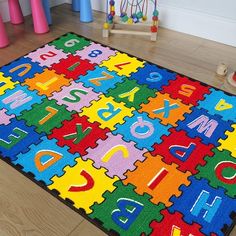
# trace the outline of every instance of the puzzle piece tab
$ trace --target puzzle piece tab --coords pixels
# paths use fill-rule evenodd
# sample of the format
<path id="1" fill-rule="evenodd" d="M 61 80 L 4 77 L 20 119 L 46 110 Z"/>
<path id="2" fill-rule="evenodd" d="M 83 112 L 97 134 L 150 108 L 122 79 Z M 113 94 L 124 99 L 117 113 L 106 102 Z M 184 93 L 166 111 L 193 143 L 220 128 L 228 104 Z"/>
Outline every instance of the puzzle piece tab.
<path id="1" fill-rule="evenodd" d="M 116 102 L 124 102 L 126 106 L 130 108 L 133 107 L 136 109 L 139 109 L 141 104 L 146 102 L 147 104 L 149 98 L 152 97 L 156 97 L 155 90 L 148 89 L 146 85 L 140 85 L 134 80 L 130 80 L 126 78 L 123 83 L 118 83 L 114 89 L 110 89 L 106 95 L 108 98 L 109 96 L 113 97 Z"/>
<path id="2" fill-rule="evenodd" d="M 73 155 L 68 152 L 68 147 L 60 147 L 56 144 L 57 140 L 53 139 L 49 140 L 45 137 L 43 137 L 41 142 L 37 145 L 32 144 L 29 148 L 29 152 L 22 154 L 21 153 L 17 155 L 17 160 L 13 161 L 14 165 L 19 164 L 23 167 L 23 171 L 27 173 L 29 172 L 34 174 L 34 178 L 38 181 L 43 181 L 47 185 L 52 184 L 51 178 L 55 175 L 60 176 L 64 175 L 63 168 L 67 166 L 73 166 L 78 163 L 74 160 L 79 156 L 77 155 Z"/>
<path id="3" fill-rule="evenodd" d="M 108 47 L 105 47 L 100 44 L 99 44 L 92 42 L 91 44 L 82 50 L 76 52 L 76 55 L 80 56 L 81 58 L 85 60 L 86 59 L 90 61 L 91 63 L 100 64 L 105 60 L 108 60 L 110 56 L 112 56 L 116 55 L 117 51 L 113 50 Z"/>
<path id="4" fill-rule="evenodd" d="M 195 177 L 191 176 L 188 180 L 192 183 L 187 187 L 181 186 L 180 190 L 183 193 L 178 198 L 174 197 L 170 198 L 173 204 L 168 210 L 172 213 L 176 211 L 181 212 L 186 223 L 191 224 L 194 222 L 202 226 L 200 231 L 206 235 L 213 233 L 219 236 L 223 236 L 225 234 L 220 230 L 226 225 L 231 225 L 232 221 L 230 217 L 231 212 L 236 210 L 236 200 L 229 197 L 225 195 L 223 189 L 216 189 L 209 186 L 206 179 L 197 180 Z"/>
<path id="5" fill-rule="evenodd" d="M 52 69 L 58 74 L 64 74 L 66 78 L 76 80 L 82 75 L 86 75 L 90 70 L 94 70 L 95 66 L 96 65 L 91 63 L 87 60 L 83 60 L 78 56 L 69 55 L 66 59 L 61 59 L 59 63 L 56 63 L 51 66 Z"/>
<path id="6" fill-rule="evenodd" d="M 28 127 L 25 123 L 24 121 L 19 121 L 15 119 L 17 118 L 13 118 L 10 124 L 6 125 L 0 125 L 0 151 L 1 155 L 5 158 L 9 158 L 12 162 L 13 161 L 17 159 L 17 154 L 22 153 L 29 151 L 28 147 L 33 143 L 37 144 L 41 141 L 40 138 L 45 134 L 39 134 L 35 131 L 35 127 Z"/>
<path id="7" fill-rule="evenodd" d="M 58 105 L 66 105 L 68 111 L 72 111 L 81 112 L 83 107 L 88 107 L 92 104 L 89 103 L 94 100 L 98 100 L 100 99 L 99 95 L 101 95 L 100 93 L 96 93 L 92 91 L 92 88 L 85 88 L 82 83 L 79 82 L 77 83 L 73 81 L 70 86 L 68 86 L 62 87 L 62 90 L 58 92 L 53 93 L 53 96 L 48 99 L 52 99 L 56 100 Z"/>
<path id="8" fill-rule="evenodd" d="M 74 203 L 74 207 L 78 209 L 84 209 L 87 214 L 93 213 L 91 207 L 95 203 L 101 203 L 105 200 L 103 196 L 104 192 L 109 191 L 111 192 L 115 190 L 116 187 L 112 185 L 119 179 L 117 177 L 111 178 L 107 177 L 105 173 L 106 169 L 97 169 L 92 166 L 92 160 L 83 161 L 80 157 L 76 159 L 77 164 L 73 168 L 69 167 L 64 167 L 65 174 L 60 177 L 55 176 L 52 179 L 53 184 L 52 184 L 47 187 L 51 190 L 55 189 L 60 193 L 60 197 L 65 200 L 66 199 L 70 199 Z"/>
<path id="9" fill-rule="evenodd" d="M 121 235 L 128 236 L 141 235 L 142 231 L 148 234 L 151 233 L 151 229 L 149 225 L 152 220 L 161 221 L 163 217 L 160 212 L 164 208 L 164 204 L 153 205 L 149 200 L 150 196 L 146 194 L 140 196 L 134 192 L 134 186 L 130 185 L 125 186 L 119 181 L 114 184 L 116 188 L 113 193 L 106 192 L 104 195 L 104 202 L 100 204 L 95 204 L 93 207 L 92 205 L 93 213 L 88 216 L 93 219 L 98 219 L 103 222 L 103 227 L 108 230 L 114 230 Z"/>
<path id="10" fill-rule="evenodd" d="M 36 73 L 42 73 L 44 68 L 38 64 L 40 63 L 34 62 L 29 58 L 25 57 L 21 57 L 21 58 L 1 68 L 0 71 L 2 71 L 6 77 L 11 77 L 13 82 L 20 82 L 20 83 L 24 82 L 25 79 L 33 78 Z"/>
<path id="11" fill-rule="evenodd" d="M 66 145 L 70 148 L 70 152 L 74 154 L 76 152 L 81 155 L 86 155 L 87 153 L 86 149 L 90 147 L 93 148 L 97 146 L 96 142 L 100 139 L 104 139 L 103 140 L 107 138 L 107 134 L 109 131 L 109 129 L 104 129 L 100 128 L 98 123 L 96 122 L 92 123 L 88 122 L 88 118 L 84 116 L 80 117 L 78 114 L 74 114 L 73 116 L 72 114 L 72 118 L 70 121 L 66 121 L 66 120 L 61 124 L 64 125 L 60 128 L 56 128 L 52 130 L 52 134 L 48 136 L 50 139 L 54 138 L 58 140 L 58 145 L 62 147 Z"/>
<path id="12" fill-rule="evenodd" d="M 235 186 L 236 182 L 236 158 L 232 157 L 228 151 L 227 150 L 219 151 L 218 149 L 214 149 L 214 156 L 212 157 L 207 157 L 205 158 L 206 162 L 207 162 L 205 166 L 199 167 L 198 168 L 199 172 L 195 177 L 199 179 L 201 178 L 205 178 L 209 180 L 209 185 L 215 188 L 222 187 L 226 189 L 227 190 L 226 194 L 231 197 L 234 198 L 236 197 L 236 190 Z"/>
<path id="13" fill-rule="evenodd" d="M 162 94 L 158 92 L 154 98 L 150 97 L 148 103 L 146 104 L 141 104 L 142 108 L 138 111 L 142 112 L 146 112 L 150 115 L 148 116 L 153 119 L 158 118 L 160 119 L 162 124 L 164 125 L 168 125 L 177 126 L 177 122 L 184 119 L 184 114 L 189 113 L 191 113 L 191 105 L 186 105 L 182 103 L 178 98 L 178 100 L 170 98 L 170 95 L 166 94 Z"/>
<path id="14" fill-rule="evenodd" d="M 144 65 L 144 61 L 141 61 L 134 57 L 132 57 L 124 53 L 116 52 L 118 53 L 114 56 L 110 56 L 110 57 L 107 61 L 103 61 L 103 63 L 99 65 L 103 67 L 104 66 L 108 68 L 109 71 L 115 71 L 119 76 L 123 76 L 130 77 L 131 73 L 136 72 L 137 72 L 138 69 L 143 67 Z"/>
<path id="15" fill-rule="evenodd" d="M 133 142 L 125 142 L 120 134 L 116 136 L 109 133 L 106 140 L 97 140 L 98 146 L 94 149 L 89 149 L 88 154 L 82 157 L 83 161 L 84 160 L 90 159 L 94 161 L 94 165 L 97 169 L 103 167 L 107 169 L 107 175 L 111 177 L 117 176 L 121 179 L 127 178 L 123 174 L 128 170 L 133 170 L 137 167 L 133 164 L 138 160 L 142 161 L 146 158 L 142 155 L 147 151 L 145 150 L 140 150 L 135 147 Z"/>
<path id="16" fill-rule="evenodd" d="M 69 86 L 70 84 L 71 79 L 68 79 L 63 76 L 65 75 L 60 75 L 55 72 L 55 71 L 47 69 L 45 69 L 43 73 L 39 74 L 36 74 L 34 78 L 32 79 L 26 79 L 24 84 L 23 82 L 23 85 L 25 85 L 29 86 L 29 90 L 37 90 L 39 95 L 45 95 L 48 97 L 52 96 L 53 92 L 59 92 L 63 86 Z"/>
<path id="17" fill-rule="evenodd" d="M 207 162 L 204 160 L 205 156 L 213 156 L 214 154 L 212 150 L 214 146 L 212 144 L 206 145 L 202 143 L 200 138 L 191 138 L 187 135 L 185 131 L 177 131 L 172 127 L 168 136 L 162 136 L 163 143 L 158 144 L 154 144 L 154 150 L 151 154 L 154 156 L 158 155 L 163 156 L 163 161 L 168 164 L 176 163 L 178 166 L 178 170 L 184 172 L 188 171 L 195 175 L 198 171 L 196 169 L 198 165 L 204 166 Z"/>
<path id="18" fill-rule="evenodd" d="M 136 111 L 134 111 L 132 117 L 127 117 L 123 120 L 125 120 L 124 124 L 118 124 L 115 126 L 116 128 L 113 132 L 113 134 L 120 134 L 122 135 L 124 140 L 130 142 L 128 141 L 132 141 L 136 143 L 136 147 L 140 149 L 144 148 L 152 151 L 154 147 L 152 147 L 154 143 L 161 143 L 162 141 L 161 139 L 162 135 L 168 135 L 170 131 L 168 131 L 171 126 L 165 126 L 161 124 L 159 119 L 150 119 L 147 114 L 148 113 L 140 113 Z"/>
<path id="19" fill-rule="evenodd" d="M 50 43 L 48 44 L 50 45 L 54 45 L 58 50 L 62 49 L 64 53 L 68 53 L 75 54 L 77 50 L 81 50 L 85 47 L 90 45 L 91 43 L 91 41 L 86 39 L 85 38 L 72 33 L 68 33 Z"/>
<path id="20" fill-rule="evenodd" d="M 132 111 L 134 111 L 134 108 L 126 108 L 124 104 L 120 102 L 120 103 L 115 102 L 112 97 L 108 97 L 108 98 L 101 94 L 100 99 L 100 100 L 91 102 L 92 105 L 88 108 L 86 107 L 82 109 L 83 113 L 82 111 L 81 115 L 86 115 L 91 123 L 96 122 L 101 123 L 100 127 L 103 128 L 109 128 L 110 130 L 114 130 L 116 124 L 123 124 L 124 122 L 124 118 L 128 116 L 132 116 Z"/>

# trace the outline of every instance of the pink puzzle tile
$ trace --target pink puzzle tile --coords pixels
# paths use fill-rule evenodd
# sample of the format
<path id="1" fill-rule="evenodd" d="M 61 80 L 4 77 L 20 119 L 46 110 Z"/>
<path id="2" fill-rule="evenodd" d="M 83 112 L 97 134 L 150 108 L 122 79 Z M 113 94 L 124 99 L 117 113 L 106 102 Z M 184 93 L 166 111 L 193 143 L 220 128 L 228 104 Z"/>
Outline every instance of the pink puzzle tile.
<path id="1" fill-rule="evenodd" d="M 10 115 L 10 116 L 6 114 L 7 109 L 6 111 L 6 109 L 2 109 L 1 111 L 0 109 L 0 125 L 5 124 L 3 125 L 8 125 L 9 124 L 11 119 L 15 117 L 15 115 Z"/>
<path id="2" fill-rule="evenodd" d="M 81 51 L 77 51 L 76 54 L 77 55 L 81 56 L 82 59 L 87 59 L 91 61 L 93 63 L 100 64 L 102 61 L 107 60 L 108 60 L 109 57 L 116 54 L 116 51 L 109 48 L 96 43 L 91 43 L 91 45 L 85 48 Z"/>
<path id="3" fill-rule="evenodd" d="M 41 65 L 39 66 L 45 66 L 50 67 L 52 64 L 57 63 L 63 58 L 65 58 L 69 55 L 60 50 L 56 49 L 55 46 L 52 45 L 52 46 L 47 45 L 35 51 L 30 53 L 24 57 L 26 57 L 31 58 L 33 62 L 37 62 Z"/>
<path id="4" fill-rule="evenodd" d="M 97 168 L 103 167 L 108 170 L 106 174 L 111 177 L 117 176 L 121 179 L 125 179 L 124 173 L 128 170 L 133 170 L 137 167 L 134 164 L 137 160 L 144 161 L 145 157 L 142 155 L 148 150 L 140 150 L 135 147 L 133 142 L 125 142 L 120 134 L 116 136 L 110 133 L 109 132 L 107 140 L 101 140 L 97 141 L 98 145 L 95 149 L 88 149 L 88 154 L 82 157 L 83 161 L 84 160 L 90 159 L 94 161 L 94 166 Z"/>
<path id="5" fill-rule="evenodd" d="M 96 93 L 92 91 L 92 88 L 87 88 L 83 87 L 83 84 L 81 83 L 72 82 L 70 86 L 66 87 L 63 87 L 61 91 L 59 92 L 53 93 L 53 96 L 49 99 L 53 99 L 57 100 L 59 105 L 63 105 L 63 104 L 67 106 L 67 110 L 81 112 L 81 108 L 91 106 L 90 102 L 93 100 L 98 100 L 101 93 Z"/>

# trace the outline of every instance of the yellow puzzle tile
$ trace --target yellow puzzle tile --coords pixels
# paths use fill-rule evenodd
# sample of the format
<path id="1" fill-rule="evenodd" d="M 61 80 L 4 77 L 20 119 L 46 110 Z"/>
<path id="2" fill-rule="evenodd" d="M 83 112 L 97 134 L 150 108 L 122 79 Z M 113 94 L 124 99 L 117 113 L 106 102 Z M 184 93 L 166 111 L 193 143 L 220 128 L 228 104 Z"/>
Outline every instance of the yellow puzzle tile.
<path id="1" fill-rule="evenodd" d="M 51 190 L 55 189 L 59 191 L 61 199 L 69 199 L 74 202 L 74 207 L 78 208 L 83 208 L 86 212 L 88 214 L 92 213 L 92 210 L 89 208 L 96 202 L 101 204 L 104 200 L 103 195 L 105 191 L 110 191 L 110 192 L 114 191 L 116 187 L 112 185 L 119 180 L 118 177 L 110 178 L 105 174 L 106 170 L 105 168 L 97 169 L 92 166 L 92 161 L 90 160 L 84 161 L 80 158 L 76 158 L 77 164 L 73 167 L 68 166 L 64 168 L 65 174 L 60 177 L 54 176 L 52 179 L 53 183 L 47 187 Z"/>
<path id="2" fill-rule="evenodd" d="M 125 76 L 129 77 L 131 73 L 136 72 L 137 72 L 138 68 L 140 68 L 144 67 L 144 61 L 139 61 L 137 58 L 131 57 L 128 55 L 127 54 L 118 52 L 115 56 L 111 56 L 109 60 L 103 62 L 100 66 L 103 67 L 103 66 L 107 67 L 109 71 L 115 71 L 120 76 Z"/>
<path id="3" fill-rule="evenodd" d="M 7 89 L 12 89 L 16 86 L 15 85 L 19 83 L 20 82 L 12 82 L 10 77 L 4 77 L 2 72 L 0 72 L 0 95 L 3 95 Z"/>
<path id="4" fill-rule="evenodd" d="M 234 130 L 235 131 L 231 132 L 227 131 L 225 134 L 229 137 L 226 140 L 220 139 L 219 142 L 221 144 L 218 148 L 221 152 L 224 148 L 225 149 L 230 151 L 232 156 L 236 158 L 236 124 L 235 124 L 232 126 Z"/>
<path id="5" fill-rule="evenodd" d="M 100 127 L 104 129 L 104 128 L 108 128 L 111 130 L 115 130 L 115 125 L 119 123 L 119 124 L 123 124 L 124 122 L 123 118 L 127 116 L 131 117 L 132 115 L 132 111 L 136 110 L 133 108 L 128 108 L 122 103 L 118 103 L 114 101 L 112 97 L 106 97 L 103 95 L 100 96 L 101 99 L 97 101 L 92 101 L 91 104 L 93 104 L 89 107 L 82 108 L 83 112 L 82 111 L 81 116 L 83 115 L 87 116 L 90 122 L 92 123 L 96 121 L 100 123 Z"/>

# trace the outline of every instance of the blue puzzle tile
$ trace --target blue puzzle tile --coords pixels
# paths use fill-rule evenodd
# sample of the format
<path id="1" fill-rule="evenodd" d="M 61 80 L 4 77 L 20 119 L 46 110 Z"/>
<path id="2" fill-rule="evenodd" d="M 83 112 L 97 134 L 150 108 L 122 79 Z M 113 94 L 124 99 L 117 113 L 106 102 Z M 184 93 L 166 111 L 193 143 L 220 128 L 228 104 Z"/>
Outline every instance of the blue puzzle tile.
<path id="1" fill-rule="evenodd" d="M 136 143 L 136 147 L 140 149 L 146 148 L 150 151 L 154 150 L 153 149 L 152 145 L 155 143 L 160 143 L 162 142 L 161 137 L 163 135 L 168 135 L 169 133 L 168 129 L 172 126 L 168 125 L 166 126 L 161 124 L 159 119 L 150 119 L 147 114 L 148 113 L 138 113 L 136 110 L 133 117 L 127 117 L 124 119 L 125 123 L 121 125 L 119 124 L 116 125 L 116 130 L 111 133 L 116 134 L 121 134 L 123 137 L 125 141 L 133 141 Z"/>
<path id="2" fill-rule="evenodd" d="M 161 90 L 163 85 L 168 85 L 170 80 L 175 80 L 177 74 L 173 72 L 168 71 L 159 67 L 156 65 L 145 62 L 144 67 L 139 69 L 138 72 L 134 73 L 132 73 L 130 78 L 133 79 L 138 80 L 136 81 L 140 84 L 146 84 L 149 88 L 154 89 Z"/>
<path id="3" fill-rule="evenodd" d="M 174 196 L 170 199 L 173 204 L 168 210 L 172 213 L 177 211 L 182 213 L 184 219 L 187 223 L 191 224 L 195 222 L 202 226 L 201 231 L 206 235 L 211 235 L 212 232 L 219 236 L 224 236 L 224 233 L 220 230 L 226 225 L 230 226 L 232 224 L 232 220 L 230 217 L 231 212 L 236 210 L 236 199 L 231 198 L 225 195 L 223 188 L 216 189 L 209 186 L 206 179 L 197 180 L 192 176 L 188 179 L 192 182 L 188 187 L 184 186 L 181 186 L 180 189 L 182 191 L 182 195 L 178 198 Z"/>
<path id="4" fill-rule="evenodd" d="M 45 67 L 41 67 L 38 63 L 34 62 L 32 62 L 30 58 L 21 57 L 21 58 L 7 65 L 2 67 L 0 70 L 4 75 L 6 77 L 11 77 L 13 82 L 25 82 L 23 81 L 27 78 L 33 78 L 36 73 L 42 73 L 44 68 Z"/>
<path id="5" fill-rule="evenodd" d="M 45 134 L 39 134 L 35 131 L 35 127 L 28 127 L 25 123 L 24 121 L 19 121 L 16 118 L 12 119 L 10 124 L 6 125 L 0 125 L 0 152 L 2 156 L 6 158 L 10 158 L 11 161 L 16 160 L 17 156 L 17 154 L 26 152 L 29 150 L 28 148 L 31 144 L 40 142 L 40 137 L 41 137 Z"/>
<path id="6" fill-rule="evenodd" d="M 66 166 L 70 166 L 73 167 L 77 163 L 74 159 L 79 157 L 79 154 L 73 154 L 69 153 L 67 147 L 58 147 L 56 139 L 48 140 L 47 137 L 43 137 L 41 142 L 37 145 L 32 145 L 29 147 L 30 151 L 23 154 L 21 153 L 17 155 L 17 159 L 12 163 L 16 164 L 20 164 L 23 168 L 23 172 L 29 172 L 33 173 L 37 181 L 43 181 L 47 185 L 53 184 L 52 183 L 51 179 L 54 175 L 61 176 L 64 174 L 63 168 Z"/>
<path id="7" fill-rule="evenodd" d="M 106 69 L 108 68 L 96 66 L 94 71 L 89 71 L 86 76 L 80 76 L 77 81 L 82 82 L 85 87 L 92 87 L 93 89 L 93 91 L 98 92 L 106 93 L 107 92 L 109 88 L 114 88 L 116 83 L 121 82 L 123 81 L 124 77 L 118 76 L 115 72 L 111 72 Z"/>
<path id="8" fill-rule="evenodd" d="M 195 108 L 192 109 L 192 113 L 188 114 L 185 115 L 185 120 L 180 121 L 178 122 L 178 126 L 176 128 L 178 131 L 183 130 L 187 131 L 188 136 L 192 138 L 199 137 L 201 138 L 203 143 L 209 145 L 207 144 L 212 144 L 216 146 L 219 146 L 218 140 L 227 138 L 225 134 L 226 131 L 233 131 L 233 128 L 230 126 L 234 123 L 230 121 L 228 121 L 228 122 L 221 119 L 221 117 L 217 115 L 214 116 L 209 114 L 205 109 L 199 109 L 195 107 Z"/>
<path id="9" fill-rule="evenodd" d="M 33 104 L 37 104 L 41 103 L 43 98 L 45 98 L 45 96 L 41 96 L 37 94 L 37 91 L 32 91 L 28 90 L 27 86 L 23 86 L 19 84 L 17 84 L 15 88 L 11 90 L 7 90 L 5 94 L 1 96 L 0 97 L 0 109 L 6 109 L 8 115 L 12 115 L 13 114 L 17 116 L 20 115 L 22 111 L 31 109 Z"/>
<path id="10" fill-rule="evenodd" d="M 208 111 L 208 113 L 212 115 L 216 115 L 216 114 L 221 116 L 223 120 L 228 121 L 232 121 L 236 122 L 236 101 L 235 96 L 229 95 L 225 93 L 222 91 L 211 88 L 211 90 L 210 88 L 211 94 L 205 96 L 205 98 L 203 101 L 199 101 L 198 106 L 199 108 L 203 108 Z"/>

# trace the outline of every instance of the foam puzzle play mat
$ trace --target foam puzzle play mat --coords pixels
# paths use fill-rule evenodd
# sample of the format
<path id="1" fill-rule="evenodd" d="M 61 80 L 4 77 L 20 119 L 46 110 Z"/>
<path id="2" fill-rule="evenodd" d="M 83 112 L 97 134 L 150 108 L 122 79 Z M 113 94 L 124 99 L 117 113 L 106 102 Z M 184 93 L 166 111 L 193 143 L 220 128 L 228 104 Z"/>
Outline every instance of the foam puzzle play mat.
<path id="1" fill-rule="evenodd" d="M 110 235 L 199 236 L 207 235 L 214 236 L 229 235 L 235 223 L 236 209 L 236 97 L 227 93 L 159 66 L 95 42 L 73 33 L 69 33 L 0 68 L 0 150 L 2 159 L 20 171 Z"/>

